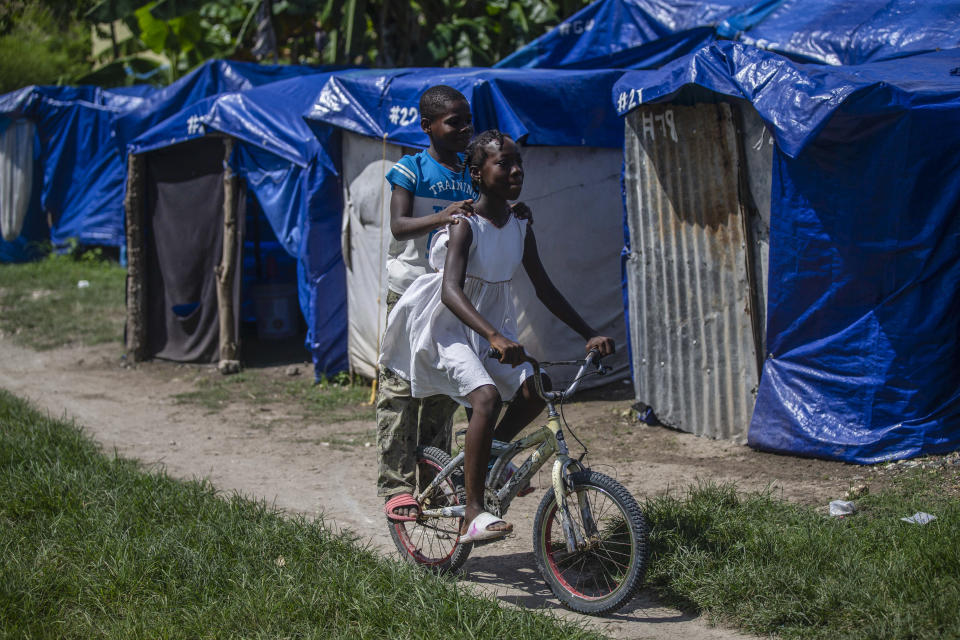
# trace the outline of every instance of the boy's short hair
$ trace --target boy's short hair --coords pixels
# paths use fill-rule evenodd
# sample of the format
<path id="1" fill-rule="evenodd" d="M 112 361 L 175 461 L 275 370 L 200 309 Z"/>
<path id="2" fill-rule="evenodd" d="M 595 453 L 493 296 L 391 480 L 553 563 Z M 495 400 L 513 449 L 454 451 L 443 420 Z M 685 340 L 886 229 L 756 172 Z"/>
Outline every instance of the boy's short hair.
<path id="1" fill-rule="evenodd" d="M 427 89 L 421 96 L 419 104 L 419 109 L 421 117 L 431 121 L 435 118 L 445 113 L 449 104 L 460 101 L 467 102 L 466 97 L 460 92 L 452 87 L 445 85 L 436 85 Z"/>

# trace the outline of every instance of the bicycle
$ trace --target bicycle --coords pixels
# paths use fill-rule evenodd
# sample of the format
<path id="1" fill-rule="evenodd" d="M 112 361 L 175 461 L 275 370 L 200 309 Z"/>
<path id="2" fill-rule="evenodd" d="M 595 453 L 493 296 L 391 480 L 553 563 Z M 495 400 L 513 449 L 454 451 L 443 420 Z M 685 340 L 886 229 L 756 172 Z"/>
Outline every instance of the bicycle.
<path id="1" fill-rule="evenodd" d="M 544 363 L 581 365 L 572 383 L 565 391 L 545 391 L 539 362 L 528 357 L 534 369 L 534 386 L 547 407 L 547 423 L 529 435 L 509 443 L 495 440 L 490 454 L 497 460 L 487 474 L 484 499 L 486 511 L 502 518 L 516 495 L 554 454 L 550 488 L 539 504 L 534 521 L 534 550 L 537 566 L 549 587 L 563 605 L 580 613 L 603 615 L 619 609 L 634 596 L 642 584 L 649 557 L 647 520 L 633 496 L 616 480 L 582 465 L 586 452 L 576 459 L 570 457 L 561 426 L 563 401 L 573 395 L 595 361 L 597 375 L 605 373 L 594 350 L 583 361 Z M 452 458 L 437 447 L 419 448 L 414 497 L 422 509 L 416 521 L 388 522 L 395 545 L 406 560 L 441 573 L 456 571 L 465 561 L 474 545 L 458 542 L 464 514 L 463 450 Z M 520 452 L 536 448 L 512 474 L 507 464 Z"/>

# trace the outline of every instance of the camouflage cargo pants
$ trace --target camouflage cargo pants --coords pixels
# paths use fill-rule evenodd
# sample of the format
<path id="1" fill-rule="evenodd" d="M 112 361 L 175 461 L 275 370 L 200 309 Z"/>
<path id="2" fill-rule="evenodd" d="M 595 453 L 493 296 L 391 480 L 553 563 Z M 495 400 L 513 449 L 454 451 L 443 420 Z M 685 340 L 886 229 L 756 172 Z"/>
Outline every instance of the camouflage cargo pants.
<path id="1" fill-rule="evenodd" d="M 450 452 L 453 415 L 459 405 L 447 396 L 434 396 L 420 399 L 411 397 L 410 383 L 385 367 L 379 372 L 376 409 L 378 433 L 377 439 L 379 463 L 378 482 L 378 496 L 388 496 L 412 490 L 416 465 L 416 450 L 418 445 L 436 447 L 446 452 Z M 400 296 L 390 290 L 387 296 L 387 310 L 389 315 Z"/>

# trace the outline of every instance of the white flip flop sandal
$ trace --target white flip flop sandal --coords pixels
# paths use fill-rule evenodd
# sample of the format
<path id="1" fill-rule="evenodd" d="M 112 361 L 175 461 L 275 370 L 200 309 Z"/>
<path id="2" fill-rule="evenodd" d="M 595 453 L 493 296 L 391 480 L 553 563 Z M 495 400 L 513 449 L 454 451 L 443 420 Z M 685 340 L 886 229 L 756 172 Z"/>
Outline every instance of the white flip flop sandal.
<path id="1" fill-rule="evenodd" d="M 466 533 L 460 535 L 459 540 L 460 543 L 471 543 L 496 540 L 507 536 L 512 533 L 512 529 L 502 530 L 492 530 L 488 529 L 489 526 L 500 523 L 508 524 L 505 521 L 488 512 L 484 511 L 477 515 L 469 525 Z"/>

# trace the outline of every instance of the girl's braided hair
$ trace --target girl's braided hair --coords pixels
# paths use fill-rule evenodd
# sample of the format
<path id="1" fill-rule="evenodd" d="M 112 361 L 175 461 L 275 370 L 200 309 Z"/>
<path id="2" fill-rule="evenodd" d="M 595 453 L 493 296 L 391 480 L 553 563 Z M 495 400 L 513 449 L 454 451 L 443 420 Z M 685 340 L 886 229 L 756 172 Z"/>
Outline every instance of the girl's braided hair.
<path id="1" fill-rule="evenodd" d="M 509 136 L 496 129 L 489 129 L 482 132 L 471 141 L 467 147 L 465 154 L 465 161 L 468 168 L 481 167 L 488 155 L 486 148 L 490 143 L 495 143 L 498 150 L 503 148 L 504 139 Z M 472 181 L 474 189 L 479 189 L 479 185 Z M 472 170 L 470 173 L 472 179 Z"/>

